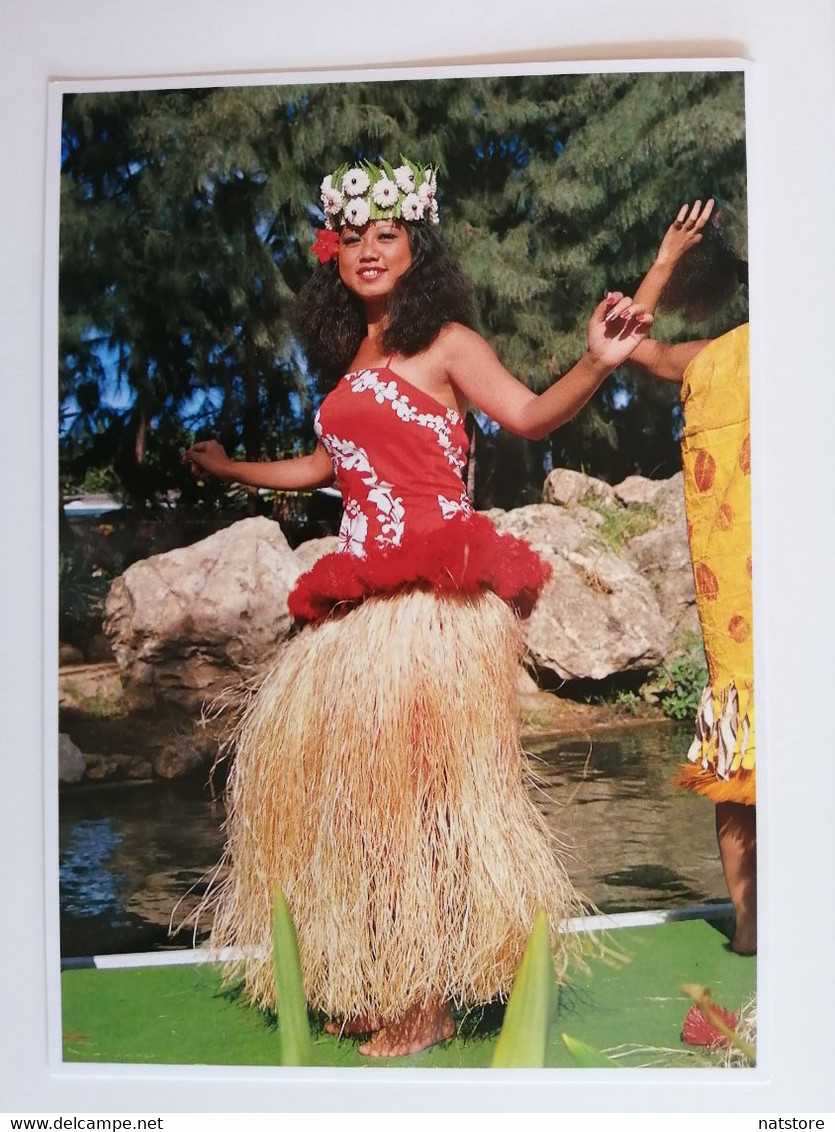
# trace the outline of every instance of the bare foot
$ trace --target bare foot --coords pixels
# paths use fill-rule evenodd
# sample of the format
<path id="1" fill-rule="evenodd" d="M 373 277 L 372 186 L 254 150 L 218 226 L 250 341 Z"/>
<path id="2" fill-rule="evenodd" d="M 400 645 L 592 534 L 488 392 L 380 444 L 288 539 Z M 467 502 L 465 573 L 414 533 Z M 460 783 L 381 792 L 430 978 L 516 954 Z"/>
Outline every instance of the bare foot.
<path id="1" fill-rule="evenodd" d="M 451 1038 L 455 1032 L 455 1026 L 448 1004 L 431 1000 L 422 1007 L 412 1007 L 401 1019 L 383 1024 L 370 1040 L 358 1048 L 361 1054 L 371 1057 L 399 1057 L 414 1053 Z"/>
<path id="2" fill-rule="evenodd" d="M 756 915 L 744 917 L 738 916 L 734 933 L 731 943 L 732 950 L 741 955 L 755 955 L 757 951 L 757 928 Z"/>
<path id="3" fill-rule="evenodd" d="M 371 1033 L 377 1031 L 380 1027 L 381 1023 L 379 1019 L 368 1016 L 361 1016 L 345 1020 L 341 1023 L 332 1020 L 324 1024 L 324 1029 L 326 1033 L 340 1037 L 345 1036 L 357 1036 Z"/>

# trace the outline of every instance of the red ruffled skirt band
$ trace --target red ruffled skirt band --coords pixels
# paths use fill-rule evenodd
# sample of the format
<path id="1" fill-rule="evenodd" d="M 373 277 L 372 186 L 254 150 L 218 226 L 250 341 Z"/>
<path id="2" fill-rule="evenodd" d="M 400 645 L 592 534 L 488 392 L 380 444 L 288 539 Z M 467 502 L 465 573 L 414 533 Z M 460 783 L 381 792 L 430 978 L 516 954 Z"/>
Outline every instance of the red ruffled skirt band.
<path id="1" fill-rule="evenodd" d="M 291 614 L 298 623 L 319 622 L 331 614 L 352 608 L 371 596 L 396 593 L 406 589 L 425 588 L 441 594 L 492 591 L 511 605 L 520 617 L 528 617 L 551 573 L 551 567 L 538 556 L 526 542 L 509 534 L 500 534 L 486 517 L 476 514 L 449 519 L 441 528 L 405 535 L 402 543 L 364 558 L 343 552 L 329 554 L 319 559 L 311 569 L 300 578 L 287 600 Z"/>

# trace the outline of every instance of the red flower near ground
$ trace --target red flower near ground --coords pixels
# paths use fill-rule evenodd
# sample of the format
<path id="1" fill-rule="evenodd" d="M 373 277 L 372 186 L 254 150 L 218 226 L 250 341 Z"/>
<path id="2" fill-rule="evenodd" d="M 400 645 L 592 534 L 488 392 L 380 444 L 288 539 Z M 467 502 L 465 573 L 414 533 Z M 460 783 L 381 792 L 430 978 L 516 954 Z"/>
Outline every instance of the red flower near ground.
<path id="1" fill-rule="evenodd" d="M 681 1035 L 682 1042 L 689 1045 L 703 1046 L 711 1048 L 726 1048 L 730 1046 L 729 1040 L 709 1020 L 698 1005 L 693 1005 L 688 1011 L 683 1024 Z M 726 1009 L 712 1004 L 711 1008 L 731 1030 L 735 1030 L 738 1022 L 738 1016 Z"/>

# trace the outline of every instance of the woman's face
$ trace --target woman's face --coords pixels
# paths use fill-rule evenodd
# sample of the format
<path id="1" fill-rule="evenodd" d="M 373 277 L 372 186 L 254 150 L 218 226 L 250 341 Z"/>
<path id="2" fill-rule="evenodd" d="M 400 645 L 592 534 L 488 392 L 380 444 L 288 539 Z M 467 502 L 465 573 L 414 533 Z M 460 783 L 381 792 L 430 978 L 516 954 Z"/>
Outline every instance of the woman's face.
<path id="1" fill-rule="evenodd" d="M 398 281 L 411 266 L 412 256 L 407 231 L 403 225 L 394 220 L 379 220 L 370 222 L 361 228 L 346 226 L 341 230 L 339 248 L 339 275 L 345 286 L 362 300 L 374 300 L 388 297 Z"/>

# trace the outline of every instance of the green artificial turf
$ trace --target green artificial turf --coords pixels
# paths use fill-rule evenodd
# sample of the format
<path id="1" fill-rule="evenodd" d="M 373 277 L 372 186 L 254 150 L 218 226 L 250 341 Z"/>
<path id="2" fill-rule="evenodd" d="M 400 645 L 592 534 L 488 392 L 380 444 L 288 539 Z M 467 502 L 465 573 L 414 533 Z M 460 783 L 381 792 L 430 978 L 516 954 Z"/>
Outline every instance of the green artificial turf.
<path id="1" fill-rule="evenodd" d="M 67 971 L 62 974 L 64 1059 L 69 1062 L 160 1064 L 277 1065 L 278 1044 L 275 1020 L 248 1006 L 243 998 L 222 986 L 219 969 L 207 964 L 164 967 Z M 682 983 L 698 983 L 710 987 L 714 1003 L 736 1010 L 754 994 L 756 961 L 730 952 L 724 935 L 705 921 L 694 920 L 647 928 L 622 929 L 609 935 L 611 946 L 623 956 L 622 961 L 590 959 L 588 972 L 577 972 L 559 993 L 559 1005 L 549 1041 L 548 1065 L 572 1069 L 573 1064 L 559 1036 L 564 1032 L 602 1051 L 627 1045 L 621 1064 L 697 1065 L 705 1061 L 688 1054 L 680 1041 L 681 1024 L 691 1003 L 681 992 Z M 393 1060 L 368 1060 L 358 1054 L 355 1040 L 331 1038 L 314 1025 L 314 1049 L 317 1065 L 376 1068 L 383 1066 L 480 1068 L 489 1066 L 501 1017 L 493 1007 L 478 1024 L 480 1013 L 473 1012 L 460 1027 L 462 1037 L 412 1056 Z M 662 1055 L 639 1047 L 673 1051 Z"/>

